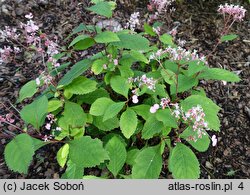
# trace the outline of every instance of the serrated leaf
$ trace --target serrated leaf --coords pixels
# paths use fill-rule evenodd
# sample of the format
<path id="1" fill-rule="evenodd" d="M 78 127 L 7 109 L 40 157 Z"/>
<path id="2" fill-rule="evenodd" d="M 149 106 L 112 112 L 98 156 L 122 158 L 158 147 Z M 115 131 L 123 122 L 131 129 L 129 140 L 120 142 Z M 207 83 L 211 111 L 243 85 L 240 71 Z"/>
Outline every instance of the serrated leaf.
<path id="1" fill-rule="evenodd" d="M 84 39 L 79 41 L 74 45 L 74 49 L 77 50 L 83 50 L 88 49 L 88 48 L 93 46 L 95 43 L 94 39 L 90 37 L 88 37 Z"/>
<path id="2" fill-rule="evenodd" d="M 97 82 L 95 81 L 82 76 L 78 76 L 80 77 L 75 78 L 70 84 L 65 87 L 65 91 L 66 90 L 70 93 L 80 95 L 86 94 L 92 92 L 96 90 L 96 88 Z"/>
<path id="3" fill-rule="evenodd" d="M 110 131 L 114 129 L 119 127 L 119 121 L 117 117 L 116 116 L 107 120 L 103 122 L 103 117 L 101 116 L 97 116 L 93 117 L 93 125 L 94 125 L 99 129 L 103 131 Z"/>
<path id="4" fill-rule="evenodd" d="M 124 48 L 129 49 L 140 51 L 148 51 L 149 49 L 149 41 L 145 38 L 140 35 L 136 34 L 120 34 L 118 36 L 120 40 L 119 42 L 115 42 L 111 43 L 111 44 L 116 46 L 120 48 Z"/>
<path id="5" fill-rule="evenodd" d="M 130 108 L 133 109 L 137 114 L 137 115 L 141 116 L 144 120 L 147 120 L 152 114 L 150 112 L 150 107 L 149 105 L 141 104 L 143 105 L 134 106 Z"/>
<path id="6" fill-rule="evenodd" d="M 163 122 L 164 124 L 164 126 L 169 127 L 177 128 L 178 127 L 176 119 L 172 114 L 170 110 L 168 109 L 163 109 L 165 110 L 161 110 L 157 111 L 156 115 L 156 119 L 159 121 Z"/>
<path id="7" fill-rule="evenodd" d="M 162 43 L 169 45 L 173 45 L 173 37 L 171 35 L 167 34 L 163 34 L 163 35 L 159 37 L 161 38 L 159 38 Z"/>
<path id="8" fill-rule="evenodd" d="M 181 143 L 177 143 L 177 144 L 173 149 L 170 155 L 169 164 L 169 168 L 172 173 L 174 178 L 179 179 L 198 179 L 200 174 L 200 172 L 199 163 L 197 158 L 193 152 L 190 148 Z"/>
<path id="9" fill-rule="evenodd" d="M 108 153 L 109 158 L 110 160 L 108 164 L 107 163 L 107 167 L 115 177 L 116 177 L 119 172 L 122 168 L 125 163 L 127 155 L 126 149 L 123 143 L 118 136 L 113 136 L 107 143 L 105 146 L 105 148 Z"/>
<path id="10" fill-rule="evenodd" d="M 136 61 L 140 61 L 145 63 L 148 64 L 149 62 L 149 60 L 143 55 L 145 54 L 138 52 L 140 51 L 131 50 L 130 54 Z"/>
<path id="11" fill-rule="evenodd" d="M 93 167 L 99 165 L 104 162 L 104 161 L 109 159 L 107 152 L 104 150 L 102 142 L 98 139 L 93 139 L 89 136 L 85 136 L 78 139 L 69 142 L 69 156 L 70 160 L 78 166 L 83 168 L 88 167 Z"/>
<path id="12" fill-rule="evenodd" d="M 193 87 L 198 85 L 198 80 L 197 78 L 189 77 L 188 77 L 184 75 L 180 74 L 178 76 L 178 86 L 177 84 L 178 89 L 178 93 L 180 93 L 188 90 L 192 88 Z M 171 94 L 175 94 L 176 92 L 176 84 L 172 84 L 170 88 Z"/>
<path id="13" fill-rule="evenodd" d="M 144 23 L 144 29 L 145 33 L 146 33 L 152 36 L 156 36 L 157 35 L 154 31 L 152 27 L 146 23 Z"/>
<path id="14" fill-rule="evenodd" d="M 10 169 L 16 172 L 27 174 L 29 165 L 30 165 L 31 161 L 35 151 L 34 149 L 33 142 L 32 138 L 29 135 L 25 134 L 21 134 L 17 136 L 12 140 L 12 141 L 7 144 L 4 151 L 4 155 L 5 161 L 9 169 Z"/>
<path id="15" fill-rule="evenodd" d="M 69 101 L 66 101 L 62 119 L 61 119 L 66 126 L 67 129 L 74 128 L 82 128 L 86 123 L 87 117 L 80 105 L 77 104 Z"/>
<path id="16" fill-rule="evenodd" d="M 94 73 L 96 75 L 100 74 L 103 70 L 103 65 L 108 63 L 109 62 L 105 59 L 98 59 L 94 61 L 92 66 L 91 69 Z"/>
<path id="17" fill-rule="evenodd" d="M 102 97 L 104 98 L 99 98 L 91 105 L 89 113 L 92 115 L 96 116 L 100 116 L 104 115 L 105 112 L 110 105 L 114 103 L 113 102 L 110 98 Z"/>
<path id="18" fill-rule="evenodd" d="M 90 37 L 86 35 L 78 35 L 70 44 L 68 47 L 68 48 L 74 45 L 80 41 L 85 39 Z"/>
<path id="19" fill-rule="evenodd" d="M 207 151 L 208 148 L 210 144 L 210 140 L 208 135 L 206 132 L 206 135 L 202 135 L 202 138 L 198 138 L 197 141 L 193 141 L 188 139 L 190 135 L 191 136 L 197 136 L 197 132 L 192 129 L 193 128 L 187 127 L 189 128 L 186 128 L 184 132 L 180 135 L 180 137 L 185 139 L 190 145 L 200 152 L 204 152 Z"/>
<path id="20" fill-rule="evenodd" d="M 63 106 L 63 105 L 62 101 L 61 101 L 57 99 L 53 99 L 49 101 L 48 104 L 48 112 L 52 112 Z"/>
<path id="21" fill-rule="evenodd" d="M 113 76 L 110 80 L 110 84 L 112 89 L 117 93 L 122 95 L 127 98 L 128 98 L 128 93 L 130 86 L 127 80 L 127 79 L 124 78 L 120 76 Z"/>
<path id="22" fill-rule="evenodd" d="M 201 74 L 200 73 L 198 77 L 199 79 L 212 80 L 221 80 L 229 82 L 239 82 L 240 80 L 240 78 L 234 73 L 223 69 L 215 68 L 207 68 Z"/>
<path id="23" fill-rule="evenodd" d="M 167 69 L 163 70 L 162 68 L 161 73 L 161 74 L 166 83 L 170 84 L 171 85 L 176 83 L 176 74 L 170 70 L 165 70 Z"/>
<path id="24" fill-rule="evenodd" d="M 135 162 L 135 163 L 132 169 L 132 178 L 135 179 L 157 179 L 159 176 L 161 171 L 162 165 L 162 157 L 160 153 L 160 151 L 158 147 L 150 147 L 143 149 L 137 156 Z"/>
<path id="25" fill-rule="evenodd" d="M 122 113 L 120 120 L 120 127 L 122 132 L 124 136 L 128 139 L 133 135 L 136 130 L 137 124 L 138 122 L 136 114 L 131 108 L 127 108 L 127 110 L 126 111 Z"/>
<path id="26" fill-rule="evenodd" d="M 18 101 L 20 102 L 27 98 L 29 98 L 33 96 L 37 91 L 38 90 L 37 87 L 36 83 L 33 79 L 32 81 L 27 82 L 21 89 L 19 93 L 19 96 Z"/>
<path id="27" fill-rule="evenodd" d="M 20 112 L 21 117 L 25 122 L 30 124 L 34 126 L 37 129 L 42 126 L 45 120 L 46 115 L 48 111 L 48 101 L 46 96 L 42 96 L 41 98 L 37 99 L 30 104 L 25 106 Z"/>
<path id="28" fill-rule="evenodd" d="M 87 59 L 83 60 L 82 60 L 76 63 L 76 64 L 72 66 L 71 70 L 66 73 L 60 81 L 59 80 L 58 86 L 65 86 L 69 84 L 76 78 L 86 71 L 90 66 L 91 65 L 91 61 Z"/>
<path id="29" fill-rule="evenodd" d="M 235 39 L 239 36 L 235 34 L 228 34 L 230 35 L 225 35 L 221 37 L 220 41 L 222 42 L 229 41 L 230 41 Z"/>
<path id="30" fill-rule="evenodd" d="M 93 12 L 99 15 L 100 15 L 104 16 L 108 18 L 112 17 L 112 5 L 108 2 L 98 2 L 98 3 L 86 9 Z"/>
<path id="31" fill-rule="evenodd" d="M 205 115 L 205 121 L 208 122 L 208 126 L 209 128 L 214 130 L 219 131 L 220 127 L 220 121 L 217 115 L 220 109 L 212 100 L 206 97 L 197 95 L 194 95 L 190 96 L 181 102 L 181 105 L 183 109 L 185 112 L 192 108 L 193 107 L 197 107 L 195 106 L 199 105 L 203 108 Z"/>
<path id="32" fill-rule="evenodd" d="M 102 32 L 96 35 L 96 37 L 94 38 L 97 43 L 107 43 L 120 41 L 120 40 L 116 33 L 109 31 L 105 31 L 103 32 Z"/>
<path id="33" fill-rule="evenodd" d="M 99 89 L 98 89 L 93 92 L 83 95 L 78 96 L 78 100 L 79 104 L 85 103 L 89 104 L 93 104 L 97 99 L 103 97 L 110 98 L 109 95 L 109 94 L 105 89 L 101 88 Z"/>
<path id="34" fill-rule="evenodd" d="M 134 148 L 130 149 L 127 153 L 126 165 L 127 164 L 133 166 L 135 163 L 136 158 L 140 152 L 140 150 L 136 148 Z"/>
<path id="35" fill-rule="evenodd" d="M 155 117 L 156 116 L 152 116 L 148 118 L 145 123 L 142 131 L 142 138 L 145 139 L 149 139 L 153 137 L 155 135 L 163 131 L 164 126 L 162 122 L 157 120 Z"/>
<path id="36" fill-rule="evenodd" d="M 61 179 L 82 179 L 83 175 L 83 170 L 82 166 L 79 166 L 71 161 L 70 159 L 67 163 L 67 168 L 65 172 L 62 176 Z"/>
<path id="37" fill-rule="evenodd" d="M 108 107 L 105 112 L 103 117 L 103 121 L 105 121 L 109 119 L 114 117 L 115 116 L 121 111 L 125 104 L 125 102 L 117 102 L 113 103 L 109 106 Z"/>
<path id="38" fill-rule="evenodd" d="M 63 168 L 65 165 L 68 157 L 69 151 L 69 146 L 67 143 L 61 147 L 57 153 L 57 161 L 59 165 Z"/>

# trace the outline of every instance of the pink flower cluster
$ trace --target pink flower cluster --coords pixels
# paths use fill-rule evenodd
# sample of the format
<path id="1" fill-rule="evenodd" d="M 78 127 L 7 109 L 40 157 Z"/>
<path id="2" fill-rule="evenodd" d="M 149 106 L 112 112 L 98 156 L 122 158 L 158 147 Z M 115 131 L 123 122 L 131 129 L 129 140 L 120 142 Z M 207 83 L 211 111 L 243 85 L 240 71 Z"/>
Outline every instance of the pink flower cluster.
<path id="1" fill-rule="evenodd" d="M 128 82 L 134 84 L 138 85 L 139 89 L 140 88 L 144 86 L 147 86 L 148 89 L 154 91 L 155 91 L 155 86 L 157 81 L 151 77 L 149 78 L 145 75 L 140 76 L 142 77 L 131 78 L 131 76 L 128 80 Z"/>
<path id="2" fill-rule="evenodd" d="M 10 28 L 9 26 L 5 26 L 5 29 L 4 30 L 0 30 L 0 33 L 1 37 L 5 38 L 3 39 L 10 38 L 16 40 L 19 38 L 20 34 L 17 33 L 17 29 L 15 28 Z"/>
<path id="3" fill-rule="evenodd" d="M 125 28 L 129 28 L 130 30 L 134 31 L 137 25 L 141 25 L 140 24 L 139 18 L 140 14 L 139 12 L 134 12 L 133 15 L 132 13 L 128 22 L 125 27 Z"/>
<path id="4" fill-rule="evenodd" d="M 11 123 L 11 124 L 15 122 L 15 119 L 11 118 L 13 117 L 13 114 L 11 113 L 9 113 L 4 116 L 6 117 L 4 117 L 0 115 L 0 125 L 2 122 L 4 123 L 8 122 L 6 123 Z"/>
<path id="5" fill-rule="evenodd" d="M 150 108 L 150 112 L 153 113 L 155 113 L 159 108 L 160 110 L 160 106 L 162 109 L 166 109 L 164 108 L 169 107 L 170 99 L 168 98 L 162 98 L 160 104 L 159 106 L 159 104 L 155 104 Z"/>
<path id="6" fill-rule="evenodd" d="M 175 0 L 151 0 L 149 5 L 148 6 L 148 10 L 150 11 L 154 11 L 152 10 L 156 9 L 158 13 L 161 13 L 165 11 L 171 6 L 174 1 L 175 3 Z"/>
<path id="7" fill-rule="evenodd" d="M 245 16 L 246 11 L 247 10 L 242 7 L 244 6 L 234 5 L 232 4 L 230 5 L 226 3 L 225 5 L 219 5 L 219 9 L 217 11 L 220 13 L 226 15 L 224 14 L 228 14 L 236 21 L 242 21 Z"/>

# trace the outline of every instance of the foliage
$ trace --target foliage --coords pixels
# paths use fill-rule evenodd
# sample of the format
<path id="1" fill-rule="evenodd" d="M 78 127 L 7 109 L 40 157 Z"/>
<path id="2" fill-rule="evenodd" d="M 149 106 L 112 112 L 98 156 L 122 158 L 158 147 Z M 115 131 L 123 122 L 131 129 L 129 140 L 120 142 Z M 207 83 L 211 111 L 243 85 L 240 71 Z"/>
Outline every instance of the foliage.
<path id="1" fill-rule="evenodd" d="M 57 58 L 63 61 L 62 57 L 66 55 L 71 56 L 74 51 L 81 51 L 93 46 L 104 49 L 93 56 L 81 60 L 76 63 L 62 77 L 59 69 L 53 69 L 50 76 L 57 74 L 61 80 L 54 76 L 49 82 L 47 80 L 41 83 L 33 80 L 24 85 L 20 91 L 19 101 L 29 98 L 39 91 L 41 95 L 21 110 L 20 115 L 27 125 L 28 130 L 33 126 L 40 136 L 49 130 L 50 134 L 41 138 L 49 144 L 63 143 L 56 156 L 59 165 L 66 168 L 62 178 L 82 178 L 84 169 L 90 167 L 107 168 L 110 172 L 109 176 L 117 178 L 159 178 L 163 163 L 167 165 L 174 178 L 199 178 L 200 172 L 199 160 L 189 146 L 200 152 L 206 151 L 211 143 L 209 132 L 220 131 L 220 122 L 218 117 L 219 107 L 202 92 L 197 92 L 200 80 L 221 80 L 229 82 L 236 82 L 241 81 L 237 75 L 224 69 L 209 68 L 206 58 L 198 55 L 195 51 L 188 51 L 175 45 L 175 39 L 169 34 L 158 35 L 151 25 L 144 23 L 144 33 L 138 33 L 128 30 L 122 30 L 115 32 L 103 29 L 98 29 L 94 26 L 80 24 L 67 39 L 73 39 L 68 46 L 69 50 L 57 54 Z M 5 160 L 10 170 L 26 174 L 35 151 L 44 145 L 44 142 L 34 138 L 27 132 L 15 137 L 5 148 Z M 86 9 L 102 16 L 110 18 L 115 5 L 113 1 L 92 0 L 93 5 Z M 234 35 L 226 35 L 221 38 L 220 42 L 232 40 L 238 36 Z M 170 155 L 167 164 L 162 157 L 165 150 Z M 125 167 L 129 166 L 131 170 L 131 175 L 126 175 Z M 44 91 L 38 88 L 42 85 L 46 86 Z M 158 40 L 152 43 L 151 36 Z M 70 61 L 64 63 L 69 65 Z M 87 178 L 92 176 L 83 176 Z"/>

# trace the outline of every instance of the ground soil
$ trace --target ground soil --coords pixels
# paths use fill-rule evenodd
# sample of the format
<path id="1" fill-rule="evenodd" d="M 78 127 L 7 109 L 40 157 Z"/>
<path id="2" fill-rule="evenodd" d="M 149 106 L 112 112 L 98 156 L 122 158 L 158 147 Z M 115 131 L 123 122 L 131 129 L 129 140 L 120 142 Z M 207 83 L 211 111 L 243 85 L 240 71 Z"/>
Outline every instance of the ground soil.
<path id="1" fill-rule="evenodd" d="M 216 134 L 219 140 L 217 147 L 210 147 L 208 151 L 197 155 L 201 164 L 201 178 L 250 178 L 250 136 L 250 44 L 250 11 L 248 1 L 233 1 L 227 1 L 229 3 L 239 3 L 248 9 L 246 20 L 233 26 L 231 32 L 240 35 L 237 39 L 229 43 L 224 43 L 220 45 L 213 56 L 209 60 L 209 66 L 224 68 L 233 71 L 238 71 L 242 81 L 238 83 L 228 83 L 224 86 L 222 82 L 202 82 L 201 84 L 205 89 L 209 97 L 215 101 L 222 109 L 219 115 L 221 122 L 221 131 Z M 76 26 L 82 22 L 87 23 L 92 23 L 98 21 L 99 17 L 94 17 L 84 10 L 83 7 L 88 5 L 88 1 L 78 0 L 67 0 L 63 1 L 57 0 L 52 1 L 40 0 L 21 0 L 17 1 L 13 0 L 7 0 L 5 1 L 0 1 L 0 28 L 3 29 L 4 25 L 15 26 L 24 20 L 24 15 L 31 12 L 35 15 L 34 20 L 41 24 L 41 28 L 45 33 L 57 35 L 61 45 L 65 44 L 65 38 L 71 31 Z M 178 32 L 177 37 L 187 41 L 185 48 L 196 49 L 201 53 L 207 54 L 212 50 L 221 29 L 222 17 L 217 14 L 216 11 L 219 4 L 224 4 L 226 1 L 206 1 L 190 0 L 176 6 L 176 11 L 173 16 L 175 22 L 179 22 Z M 28 81 L 37 77 L 42 68 L 35 64 L 28 63 L 20 57 L 19 63 L 15 64 L 0 65 L 0 103 L 0 115 L 5 114 L 11 110 L 11 104 L 15 104 L 21 86 Z M 8 170 L 3 159 L 3 154 L 4 146 L 9 140 L 5 138 L 1 130 L 0 137 L 1 142 L 0 153 L 0 178 L 59 178 L 63 171 L 58 167 L 55 156 L 57 150 L 56 146 L 47 146 L 37 152 L 27 175 L 14 173 Z M 147 11 L 145 8 L 148 1 L 132 1 L 124 0 L 118 2 L 118 9 L 115 13 L 116 18 L 121 24 L 125 23 L 131 13 L 135 11 L 141 11 L 142 15 L 147 16 Z M 162 169 L 161 178 L 172 178 L 167 169 Z M 9 126 L 0 126 L 5 131 L 17 133 Z M 89 172 L 100 174 L 94 168 Z M 16 125 L 23 126 L 20 120 Z M 0 42 L 0 47 L 7 43 Z"/>

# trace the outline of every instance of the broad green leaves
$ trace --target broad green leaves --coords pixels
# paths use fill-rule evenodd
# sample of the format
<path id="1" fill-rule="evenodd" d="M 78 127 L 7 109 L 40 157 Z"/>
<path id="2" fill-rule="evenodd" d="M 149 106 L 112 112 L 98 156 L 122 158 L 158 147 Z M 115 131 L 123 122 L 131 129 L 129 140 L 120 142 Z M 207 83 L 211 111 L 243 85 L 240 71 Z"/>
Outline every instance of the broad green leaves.
<path id="1" fill-rule="evenodd" d="M 103 121 L 103 117 L 101 116 L 97 116 L 93 117 L 93 125 L 94 125 L 99 129 L 103 131 L 110 131 L 114 129 L 119 127 L 119 121 L 117 117 L 116 116 L 107 120 Z"/>
<path id="2" fill-rule="evenodd" d="M 145 139 L 149 139 L 153 137 L 155 135 L 163 131 L 164 126 L 162 122 L 157 120 L 155 117 L 156 116 L 152 116 L 148 118 L 145 123 L 142 131 L 142 138 Z"/>
<path id="3" fill-rule="evenodd" d="M 86 71 L 90 66 L 91 65 L 91 61 L 87 59 L 83 60 L 82 60 L 78 62 L 72 67 L 70 71 L 67 72 L 59 82 L 58 84 L 59 88 L 61 86 L 65 86 L 69 84 L 76 78 Z"/>
<path id="4" fill-rule="evenodd" d="M 30 81 L 24 85 L 21 89 L 19 93 L 19 97 L 18 101 L 20 102 L 24 100 L 26 98 L 32 97 L 37 91 L 37 86 L 35 81 L 33 80 L 31 81 Z"/>
<path id="5" fill-rule="evenodd" d="M 75 140 L 69 142 L 69 159 L 79 167 L 85 168 L 86 167 L 93 167 L 100 164 L 104 162 L 104 160 L 108 160 L 109 158 L 107 153 L 104 149 L 102 143 L 99 139 L 93 139 L 89 136 L 85 136 Z"/>
<path id="6" fill-rule="evenodd" d="M 159 121 L 163 122 L 164 126 L 169 127 L 177 128 L 178 126 L 176 125 L 178 125 L 175 117 L 172 115 L 170 110 L 168 109 L 163 109 L 165 110 L 161 110 L 157 111 L 156 115 L 156 119 Z"/>
<path id="7" fill-rule="evenodd" d="M 122 113 L 120 120 L 120 127 L 122 132 L 124 136 L 128 139 L 133 135 L 136 129 L 138 121 L 137 118 L 136 114 L 131 108 L 127 108 L 127 110 L 126 111 Z"/>
<path id="8" fill-rule="evenodd" d="M 204 71 L 197 77 L 201 79 L 212 80 L 221 80 L 231 82 L 239 82 L 240 80 L 240 78 L 235 74 L 226 70 L 217 68 L 208 68 L 204 70 Z"/>
<path id="9" fill-rule="evenodd" d="M 103 121 L 105 121 L 109 119 L 114 117 L 121 111 L 125 104 L 125 102 L 116 102 L 118 103 L 114 102 L 116 103 L 112 103 L 106 110 L 103 117 Z"/>
<path id="10" fill-rule="evenodd" d="M 145 38 L 140 35 L 128 34 L 120 34 L 118 36 L 120 40 L 119 42 L 112 42 L 112 45 L 114 45 L 120 48 L 124 48 L 129 49 L 140 51 L 145 51 L 149 50 L 149 41 Z"/>
<path id="11" fill-rule="evenodd" d="M 35 150 L 36 150 L 42 146 L 45 145 L 44 142 L 38 140 L 31 137 L 27 134 L 21 134 L 17 136 L 9 143 L 6 145 L 4 153 L 5 161 L 10 170 L 16 171 L 20 173 L 25 173 L 25 175 L 28 171 L 28 168 L 35 152 Z"/>
<path id="12" fill-rule="evenodd" d="M 110 98 L 102 97 L 104 98 L 98 98 L 91 106 L 90 110 L 90 114 L 96 116 L 102 116 L 105 112 L 107 109 L 113 102 Z"/>
<path id="13" fill-rule="evenodd" d="M 108 169 L 111 171 L 114 176 L 118 176 L 117 175 L 122 168 L 125 163 L 127 155 L 126 149 L 123 142 L 121 140 L 118 136 L 113 136 L 107 143 L 105 146 L 105 148 L 108 153 L 109 158 L 110 160 L 108 164 L 107 165 Z"/>
<path id="14" fill-rule="evenodd" d="M 104 2 L 106 1 L 102 2 L 99 2 L 96 4 L 86 9 L 100 15 L 104 16 L 108 18 L 110 18 L 112 15 L 112 6 L 109 2 Z"/>
<path id="15" fill-rule="evenodd" d="M 160 41 L 165 44 L 169 45 L 173 45 L 173 39 L 171 35 L 167 34 L 162 34 L 164 35 L 160 36 Z"/>
<path id="16" fill-rule="evenodd" d="M 113 32 L 109 31 L 106 31 L 102 32 L 98 34 L 96 34 L 98 35 L 94 38 L 97 43 L 107 43 L 120 41 L 119 37 Z"/>
<path id="17" fill-rule="evenodd" d="M 57 153 L 57 158 L 58 164 L 62 167 L 64 167 L 66 163 L 68 157 L 69 151 L 69 146 L 70 145 L 66 144 L 62 146 Z"/>
<path id="18" fill-rule="evenodd" d="M 89 93 L 95 91 L 96 89 L 97 82 L 95 81 L 82 76 L 79 76 L 79 77 L 73 80 L 70 84 L 65 87 L 65 90 L 70 93 L 75 94 L 81 95 Z"/>
<path id="19" fill-rule="evenodd" d="M 130 87 L 128 82 L 127 79 L 124 78 L 120 76 L 113 76 L 110 81 L 111 88 L 117 93 L 122 95 L 127 98 L 128 98 L 128 94 L 129 88 Z"/>
<path id="20" fill-rule="evenodd" d="M 136 156 L 135 163 L 132 169 L 132 178 L 135 179 L 157 179 L 159 176 L 161 171 L 162 165 L 162 157 L 160 153 L 160 151 L 158 147 L 148 147 L 139 152 L 140 153 Z"/>
<path id="21" fill-rule="evenodd" d="M 48 111 L 48 101 L 46 96 L 42 96 L 23 108 L 20 113 L 21 117 L 25 122 L 30 124 L 34 126 L 37 130 L 42 126 L 45 120 L 46 115 Z"/>
<path id="22" fill-rule="evenodd" d="M 61 101 L 57 99 L 53 99 L 49 101 L 48 104 L 48 112 L 52 112 L 63 106 L 63 105 L 62 101 Z"/>
<path id="23" fill-rule="evenodd" d="M 220 109 L 212 100 L 206 97 L 201 96 L 197 95 L 193 95 L 191 96 L 190 96 L 181 102 L 181 105 L 185 112 L 193 107 L 198 106 L 196 105 L 201 105 L 202 109 L 203 108 L 205 115 L 205 121 L 209 122 L 208 123 L 208 126 L 209 128 L 214 130 L 219 131 L 220 127 L 220 121 L 217 115 Z"/>
<path id="24" fill-rule="evenodd" d="M 177 143 L 177 144 L 172 151 L 170 155 L 169 164 L 169 169 L 172 173 L 174 178 L 179 179 L 195 179 L 199 178 L 200 172 L 199 163 L 196 156 L 195 155 L 190 148 L 181 143 Z"/>

